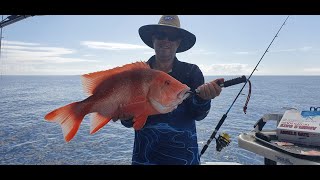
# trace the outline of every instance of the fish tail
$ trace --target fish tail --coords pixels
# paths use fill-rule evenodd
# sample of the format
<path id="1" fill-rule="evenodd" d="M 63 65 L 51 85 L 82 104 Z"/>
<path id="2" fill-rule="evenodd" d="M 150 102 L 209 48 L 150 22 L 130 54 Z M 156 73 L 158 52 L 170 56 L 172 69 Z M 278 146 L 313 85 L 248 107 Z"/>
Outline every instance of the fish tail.
<path id="1" fill-rule="evenodd" d="M 49 113 L 44 117 L 47 121 L 56 122 L 60 124 L 63 132 L 64 138 L 68 143 L 74 136 L 75 136 L 84 117 L 87 113 L 84 110 L 84 104 L 80 102 L 75 102 L 59 108 Z"/>

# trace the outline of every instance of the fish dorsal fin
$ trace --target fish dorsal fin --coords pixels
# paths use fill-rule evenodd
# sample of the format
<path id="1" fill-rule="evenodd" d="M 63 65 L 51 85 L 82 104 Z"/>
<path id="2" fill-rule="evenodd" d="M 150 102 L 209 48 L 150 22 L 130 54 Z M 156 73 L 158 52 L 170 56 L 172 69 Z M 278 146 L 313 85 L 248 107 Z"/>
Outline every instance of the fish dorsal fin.
<path id="1" fill-rule="evenodd" d="M 148 64 L 145 62 L 139 61 L 141 62 L 137 62 L 129 64 L 123 65 L 125 66 L 118 67 L 111 69 L 108 70 L 95 72 L 82 75 L 81 78 L 84 90 L 88 95 L 92 95 L 96 87 L 97 87 L 105 80 L 114 75 L 125 71 L 137 69 L 148 69 L 150 68 Z"/>

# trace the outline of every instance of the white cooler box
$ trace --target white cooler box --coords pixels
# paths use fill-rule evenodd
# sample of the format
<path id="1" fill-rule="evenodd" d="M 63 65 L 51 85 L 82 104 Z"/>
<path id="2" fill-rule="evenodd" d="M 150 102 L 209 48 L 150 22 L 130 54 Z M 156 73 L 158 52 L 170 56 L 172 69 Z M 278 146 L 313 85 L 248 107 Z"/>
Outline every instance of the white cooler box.
<path id="1" fill-rule="evenodd" d="M 277 127 L 277 133 L 279 142 L 280 141 L 296 143 L 306 145 L 320 146 L 320 111 L 301 111 L 303 112 L 296 110 L 292 109 L 285 111 L 285 112 Z"/>

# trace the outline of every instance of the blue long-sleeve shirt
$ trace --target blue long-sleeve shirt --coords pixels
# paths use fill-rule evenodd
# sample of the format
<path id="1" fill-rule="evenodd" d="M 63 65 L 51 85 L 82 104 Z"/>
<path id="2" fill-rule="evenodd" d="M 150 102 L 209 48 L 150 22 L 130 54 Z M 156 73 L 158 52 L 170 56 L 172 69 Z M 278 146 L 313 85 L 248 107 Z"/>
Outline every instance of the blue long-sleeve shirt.
<path id="1" fill-rule="evenodd" d="M 211 100 L 204 100 L 196 95 L 185 100 L 176 109 L 169 113 L 149 116 L 144 127 L 140 131 L 135 131 L 135 135 L 132 160 L 132 164 L 142 165 L 153 164 L 173 164 L 196 165 L 200 163 L 195 122 L 204 119 L 207 115 L 211 106 Z M 172 71 L 168 74 L 190 87 L 192 91 L 204 83 L 204 78 L 202 73 L 198 66 L 190 63 L 182 62 L 175 58 Z M 127 127 L 132 127 L 132 119 L 128 120 L 122 120 L 121 123 Z M 153 63 L 155 60 L 155 56 L 153 56 L 148 60 L 148 64 L 152 67 Z"/>

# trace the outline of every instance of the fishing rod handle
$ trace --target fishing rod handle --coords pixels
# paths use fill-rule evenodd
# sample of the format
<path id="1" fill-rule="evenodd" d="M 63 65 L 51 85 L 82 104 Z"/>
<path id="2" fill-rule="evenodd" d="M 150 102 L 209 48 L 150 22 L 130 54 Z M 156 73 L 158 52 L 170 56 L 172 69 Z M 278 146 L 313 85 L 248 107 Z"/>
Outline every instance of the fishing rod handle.
<path id="1" fill-rule="evenodd" d="M 222 82 L 224 83 L 219 83 L 218 81 L 218 85 L 221 87 L 227 87 L 238 84 L 243 83 L 244 83 L 248 80 L 247 79 L 244 75 L 240 77 L 239 77 L 229 80 Z"/>
<path id="2" fill-rule="evenodd" d="M 203 148 L 200 153 L 200 158 L 202 156 L 208 147 L 207 143 Z"/>
<path id="3" fill-rule="evenodd" d="M 224 83 L 218 82 L 217 84 L 221 87 L 227 87 L 242 83 L 246 82 L 247 80 L 247 79 L 243 74 L 243 76 L 229 80 L 222 82 Z M 195 93 L 198 94 L 200 93 L 198 89 L 195 89 Z"/>

